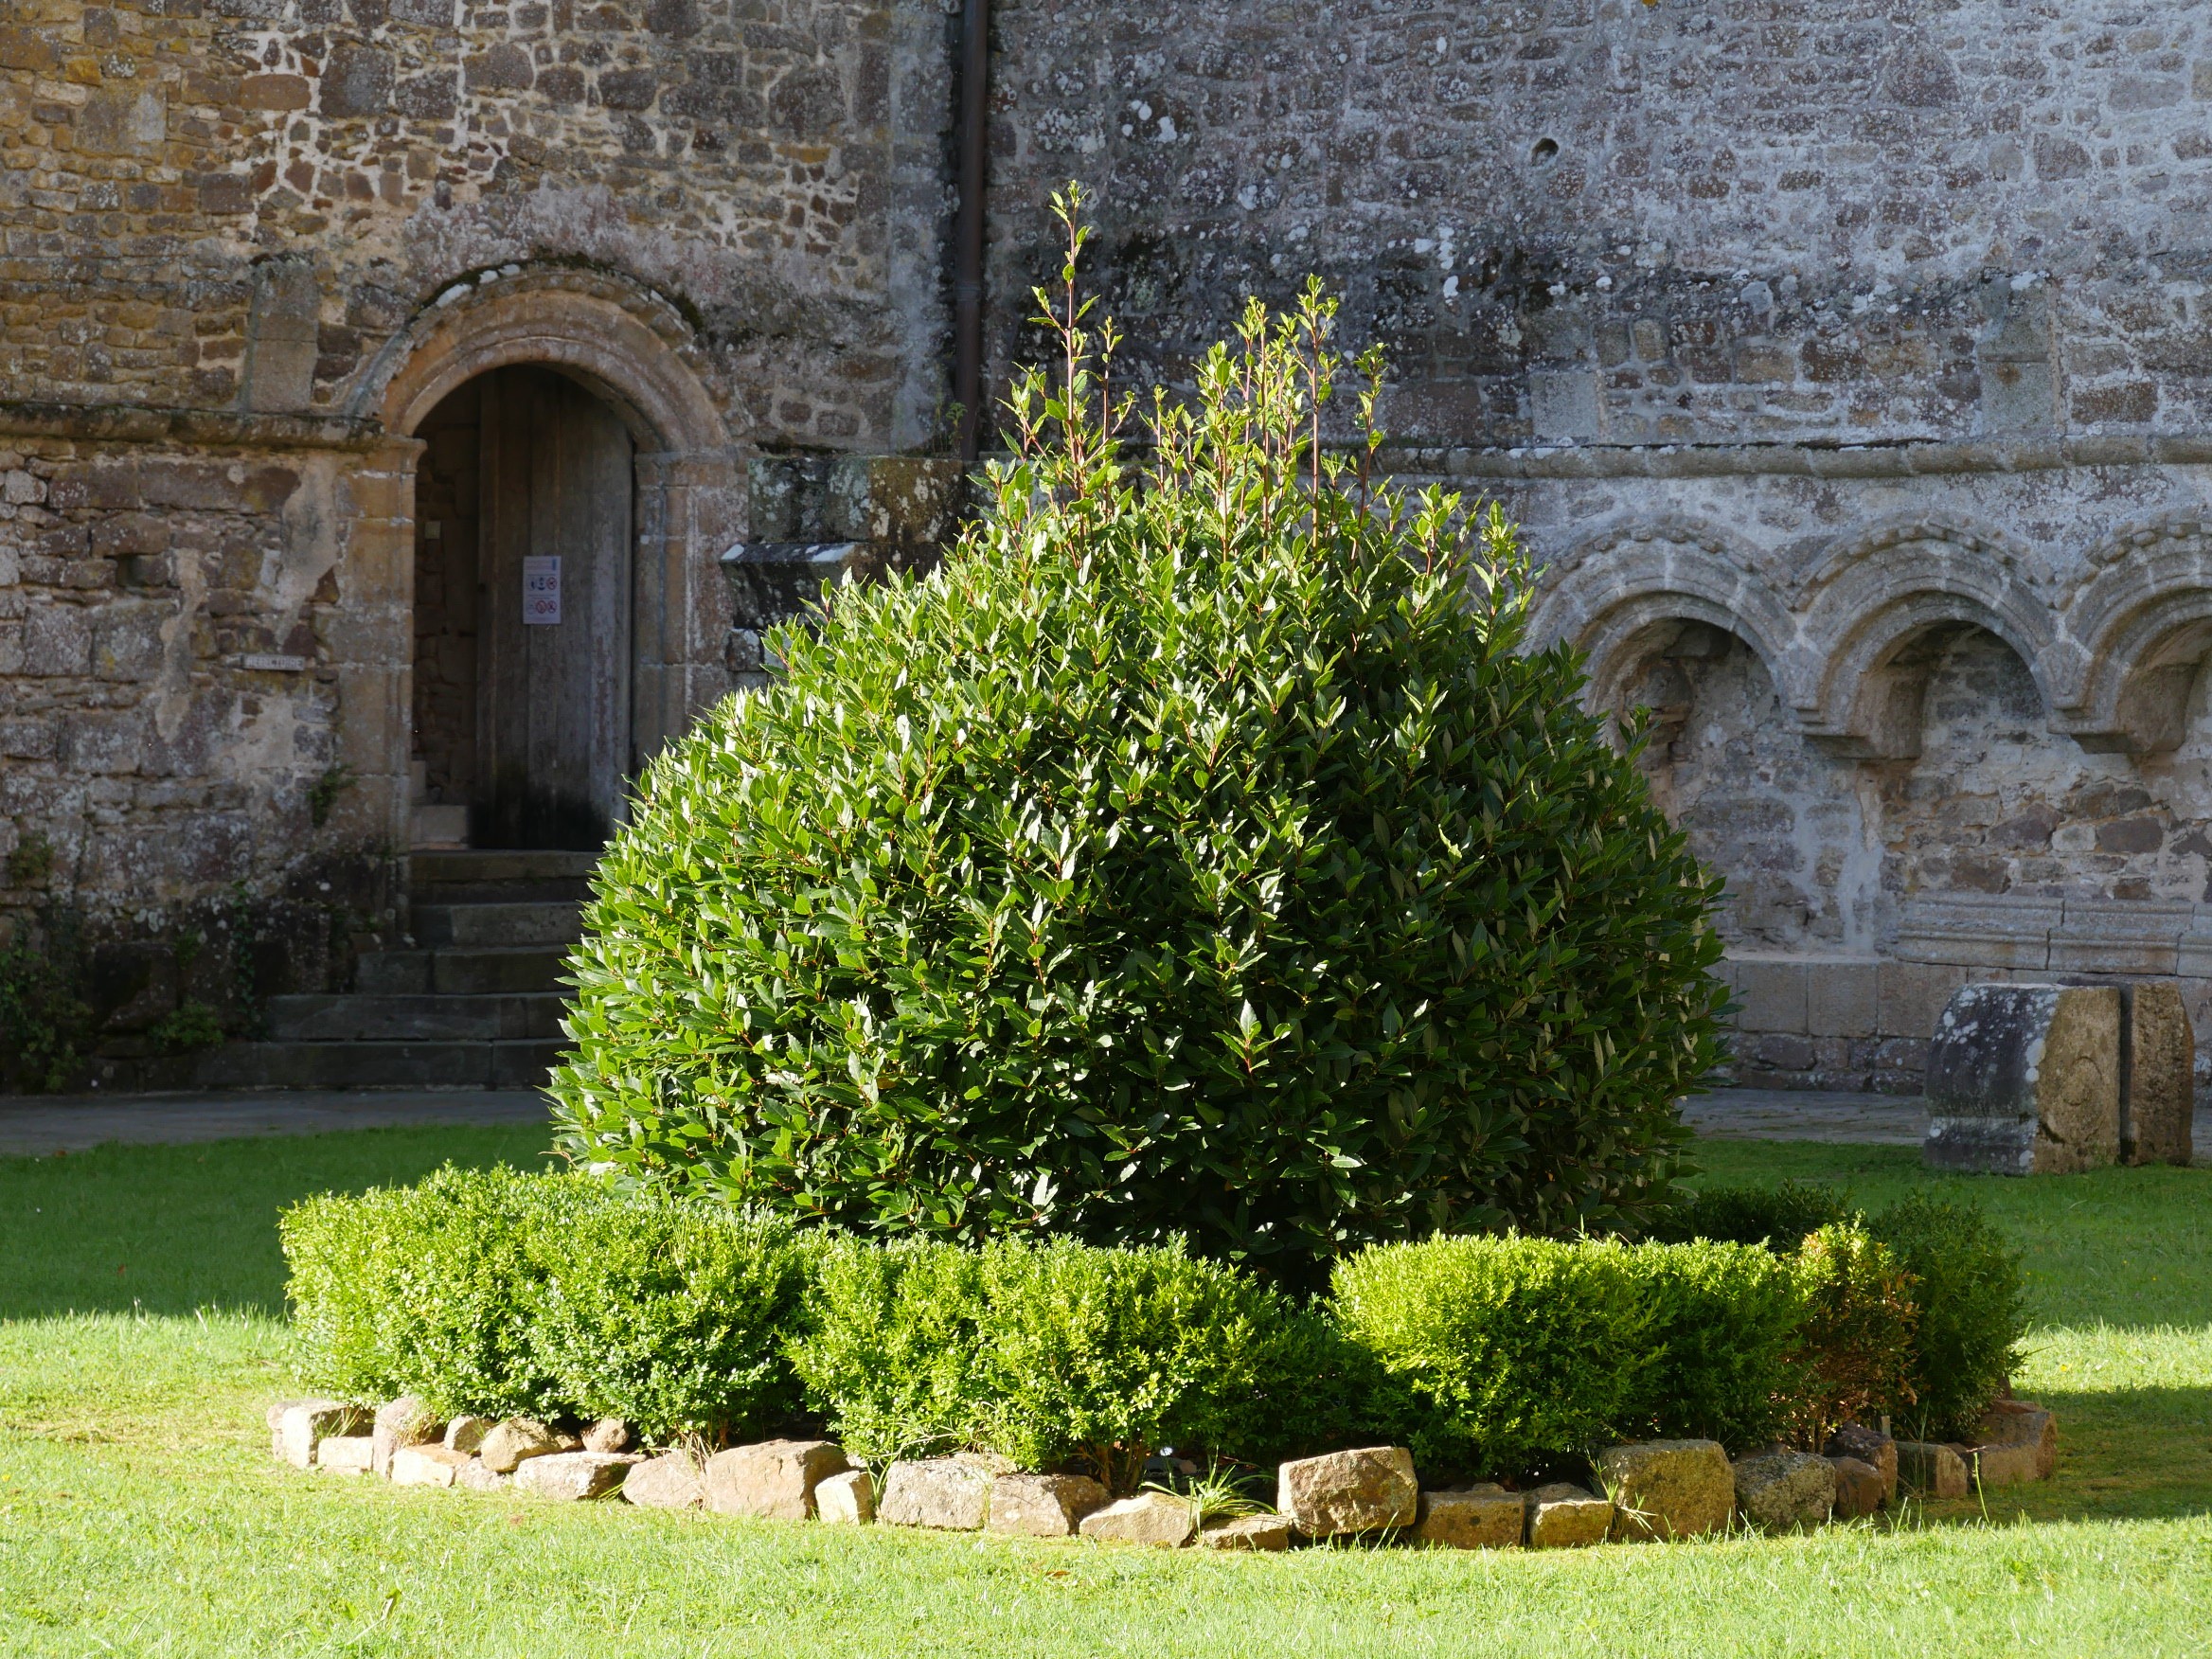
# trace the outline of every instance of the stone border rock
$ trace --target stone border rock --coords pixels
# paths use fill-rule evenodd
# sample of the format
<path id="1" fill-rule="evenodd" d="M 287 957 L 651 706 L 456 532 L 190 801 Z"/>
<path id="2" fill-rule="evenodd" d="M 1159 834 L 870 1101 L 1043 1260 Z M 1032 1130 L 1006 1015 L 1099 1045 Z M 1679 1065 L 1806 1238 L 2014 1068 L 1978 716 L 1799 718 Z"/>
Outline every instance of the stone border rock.
<path id="1" fill-rule="evenodd" d="M 631 1426 L 610 1418 L 573 1430 L 527 1418 L 437 1420 L 419 1399 L 404 1397 L 376 1409 L 324 1398 L 281 1401 L 267 1411 L 273 1456 L 296 1468 L 381 1477 L 399 1487 L 526 1493 L 554 1502 L 622 1499 L 636 1506 L 837 1525 L 871 1525 L 1157 1546 L 1269 1553 L 1345 1536 L 1449 1549 L 1585 1547 L 1601 1542 L 1696 1538 L 1740 1525 L 1775 1533 L 1872 1515 L 1904 1490 L 1940 1499 L 1966 1497 L 1978 1478 L 1985 1487 L 2053 1476 L 2057 1449 L 2056 1418 L 2031 1402 L 2004 1400 L 1984 1418 L 1975 1446 L 1902 1442 L 1855 1423 L 1839 1430 L 1817 1455 L 1775 1445 L 1731 1462 L 1716 1441 L 1652 1441 L 1607 1448 L 1592 1461 L 1602 1493 L 1558 1481 L 1518 1492 L 1493 1482 L 1423 1490 L 1406 1448 L 1365 1447 L 1285 1462 L 1277 1472 L 1278 1512 L 1203 1518 L 1192 1498 L 1155 1489 L 1117 1500 L 1088 1476 L 1019 1471 L 1002 1459 L 972 1454 L 893 1461 L 880 1483 L 831 1440 L 776 1439 L 698 1455 L 687 1449 L 636 1450 Z"/>

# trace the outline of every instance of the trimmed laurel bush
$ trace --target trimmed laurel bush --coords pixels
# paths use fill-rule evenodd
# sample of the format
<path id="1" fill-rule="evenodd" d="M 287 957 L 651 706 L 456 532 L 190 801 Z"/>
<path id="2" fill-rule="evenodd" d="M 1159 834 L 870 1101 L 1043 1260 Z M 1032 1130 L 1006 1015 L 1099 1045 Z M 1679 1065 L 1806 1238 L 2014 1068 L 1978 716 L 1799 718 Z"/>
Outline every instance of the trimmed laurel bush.
<path id="1" fill-rule="evenodd" d="M 2019 1360 L 2026 1325 L 2022 1261 L 1978 1207 L 1915 1193 L 1872 1217 L 1868 1229 L 1890 1249 L 1898 1264 L 1916 1280 L 1911 1293 L 1918 1312 L 1908 1377 L 1911 1398 L 1901 1417 L 1924 1437 L 1971 1439 L 1978 1420 L 2001 1393 Z"/>
<path id="2" fill-rule="evenodd" d="M 1270 1392 L 1284 1394 L 1294 1380 L 1266 1368 L 1285 1356 L 1281 1334 L 1293 1312 L 1278 1294 L 1235 1270 L 1190 1258 L 1179 1247 L 1110 1250 L 1069 1241 L 999 1241 L 975 1251 L 915 1240 L 884 1246 L 845 1238 L 827 1243 L 816 1258 L 812 1312 L 791 1351 L 800 1377 L 850 1454 L 870 1460 L 967 1448 L 1001 1454 L 1026 1469 L 1084 1464 L 1119 1493 L 1131 1490 L 1147 1457 L 1160 1446 L 1243 1447 L 1261 1436 Z"/>
<path id="3" fill-rule="evenodd" d="M 783 1421 L 801 1402 L 781 1348 L 797 1317 L 804 1279 L 801 1251 L 786 1222 L 740 1219 L 720 1206 L 662 1194 L 618 1194 L 587 1178 L 447 1168 L 416 1186 L 306 1200 L 282 1217 L 281 1231 L 308 1382 L 342 1397 L 375 1400 L 416 1392 L 437 1412 L 586 1418 L 621 1417 L 656 1440 L 688 1433 L 718 1438 Z"/>
<path id="4" fill-rule="evenodd" d="M 723 705 L 651 766 L 644 798 L 599 866 L 573 972 L 572 1049 L 552 1079 L 566 1146 L 583 1160 L 866 1232 L 977 1240 L 1021 1232 L 1143 1244 L 1186 1235 L 1196 1250 L 1317 1283 L 1310 1265 L 1376 1241 L 1517 1225 L 1542 1234 L 1630 1223 L 1668 1201 L 1681 1134 L 1672 1103 L 1716 1062 L 1716 894 L 1598 719 L 1581 709 L 1581 667 L 1567 649 L 1530 650 L 1526 569 L 1501 518 L 1471 538 L 1456 498 L 1369 484 L 1371 379 L 1353 465 L 1313 443 L 1341 364 L 1316 290 L 1288 317 L 1251 309 L 1239 338 L 1198 365 L 1193 404 L 1154 403 L 1142 461 L 1125 448 L 1073 296 L 1079 231 L 1071 232 L 1061 372 L 1023 378 L 1010 401 L 1015 455 L 987 474 L 988 505 L 937 573 L 837 590 L 815 625 L 778 633 L 778 683 Z"/>

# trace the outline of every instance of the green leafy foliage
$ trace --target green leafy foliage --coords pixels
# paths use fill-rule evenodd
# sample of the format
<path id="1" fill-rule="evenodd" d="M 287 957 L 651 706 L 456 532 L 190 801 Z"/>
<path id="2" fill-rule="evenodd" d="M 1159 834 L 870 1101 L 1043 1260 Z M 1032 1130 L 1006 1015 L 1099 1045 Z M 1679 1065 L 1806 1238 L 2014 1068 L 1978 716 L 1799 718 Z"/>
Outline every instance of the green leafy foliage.
<path id="1" fill-rule="evenodd" d="M 1633 1249 L 1616 1243 L 1495 1236 L 1373 1248 L 1337 1264 L 1333 1281 L 1333 1311 L 1347 1338 L 1371 1355 L 1382 1375 L 1371 1408 L 1376 1426 L 1402 1438 L 1424 1472 L 1519 1473 L 1607 1442 L 1647 1398 L 1643 1374 L 1661 1333 L 1630 1259 Z"/>
<path id="2" fill-rule="evenodd" d="M 1658 1241 L 1680 1242 L 1697 1239 L 1764 1245 L 1777 1253 L 1792 1253 L 1807 1236 L 1825 1226 L 1846 1221 L 1851 1215 L 1848 1194 L 1824 1184 L 1785 1180 L 1774 1187 L 1706 1186 L 1688 1202 L 1654 1217 L 1645 1230 L 1646 1236 Z"/>
<path id="3" fill-rule="evenodd" d="M 1908 1379 L 1913 1397 L 1905 1419 L 1925 1436 L 1944 1438 L 1968 1436 L 2019 1364 L 2026 1322 L 2021 1258 L 1978 1207 L 1914 1193 L 1873 1216 L 1868 1227 L 1916 1282 L 1911 1293 L 1918 1312 Z"/>
<path id="4" fill-rule="evenodd" d="M 1799 1446 L 1819 1450 L 1831 1431 L 1846 1420 L 1869 1418 L 1877 1409 L 1901 1414 L 1916 1400 L 1912 1374 L 1919 1311 L 1913 1298 L 1918 1284 L 1890 1249 L 1859 1223 L 1833 1222 L 1804 1238 L 1793 1260 L 1803 1307 L 1793 1347 L 1803 1368 L 1791 1395 L 1789 1426 Z"/>
<path id="5" fill-rule="evenodd" d="M 875 1461 L 923 1451 L 968 1448 L 1002 1454 L 1026 1469 L 1085 1465 L 1117 1491 L 1130 1491 L 1147 1457 L 1161 1445 L 1240 1448 L 1262 1434 L 1271 1382 L 1278 1394 L 1293 1382 L 1265 1370 L 1283 1351 L 1275 1339 L 1291 1311 L 1279 1294 L 1233 1269 L 1190 1258 L 1179 1246 L 1110 1250 L 1068 1240 L 1000 1240 L 975 1251 L 913 1240 L 886 1247 L 844 1239 L 825 1245 L 816 1266 L 813 1312 L 793 1350 L 796 1370 L 851 1453 Z"/>
<path id="6" fill-rule="evenodd" d="M 224 1041 L 224 1032 L 218 1012 L 205 1002 L 187 997 L 149 1028 L 149 1037 L 160 1051 L 166 1053 L 186 1053 L 219 1045 Z"/>
<path id="7" fill-rule="evenodd" d="M 1288 316 L 1252 308 L 1237 339 L 1197 365 L 1194 402 L 1154 401 L 1142 461 L 1133 457 L 1073 292 L 1080 231 L 1072 232 L 1057 377 L 1025 376 L 1009 402 L 1015 454 L 987 474 L 987 507 L 936 574 L 837 591 L 815 624 L 778 634 L 779 682 L 721 706 L 653 765 L 640 807 L 599 866 L 573 971 L 572 1050 L 551 1081 L 569 1150 L 638 1179 L 689 1186 L 865 1232 L 975 1240 L 1026 1233 L 1191 1247 L 1317 1285 L 1329 1259 L 1370 1242 L 1515 1225 L 1542 1234 L 1634 1222 L 1668 1202 L 1682 1134 L 1671 1106 L 1717 1060 L 1710 883 L 1580 697 L 1581 667 L 1567 649 L 1530 650 L 1526 565 L 1499 516 L 1471 537 L 1456 497 L 1403 495 L 1368 479 L 1379 363 L 1368 359 L 1354 462 L 1315 443 L 1342 363 L 1317 289 Z"/>
<path id="8" fill-rule="evenodd" d="M 280 1223 L 296 1320 L 312 1382 L 346 1397 L 375 1400 L 418 1392 L 437 1411 L 564 1418 L 622 1417 L 656 1439 L 688 1432 L 713 1437 L 777 1422 L 798 1409 L 798 1393 L 780 1351 L 796 1316 L 804 1282 L 802 1252 L 784 1223 L 742 1219 L 718 1206 L 662 1194 L 617 1194 L 588 1178 L 446 1168 L 418 1186 L 310 1199 L 287 1211 Z"/>
<path id="9" fill-rule="evenodd" d="M 874 1464 L 967 1448 L 982 1411 L 976 1357 L 982 1292 L 975 1253 L 916 1238 L 876 1241 L 831 1234 L 812 1256 L 807 1319 L 790 1345 L 791 1360 L 810 1400 L 816 1400 L 849 1454 Z"/>
<path id="10" fill-rule="evenodd" d="M 73 925 L 66 917 L 48 928 L 49 937 L 37 941 L 21 936 L 0 949 L 0 1087 L 45 1093 L 66 1089 L 79 1076 L 93 1031 L 93 1009 L 83 995 L 83 959 Z"/>
<path id="11" fill-rule="evenodd" d="M 1617 1426 L 1623 1437 L 1706 1437 L 1738 1451 L 1771 1437 L 1801 1385 L 1803 1367 L 1795 1353 L 1805 1306 L 1792 1262 L 1752 1243 L 1702 1242 L 1642 1245 L 1627 1252 L 1624 1262 L 1650 1316 L 1653 1340 L 1635 1374 L 1639 1385 Z"/>

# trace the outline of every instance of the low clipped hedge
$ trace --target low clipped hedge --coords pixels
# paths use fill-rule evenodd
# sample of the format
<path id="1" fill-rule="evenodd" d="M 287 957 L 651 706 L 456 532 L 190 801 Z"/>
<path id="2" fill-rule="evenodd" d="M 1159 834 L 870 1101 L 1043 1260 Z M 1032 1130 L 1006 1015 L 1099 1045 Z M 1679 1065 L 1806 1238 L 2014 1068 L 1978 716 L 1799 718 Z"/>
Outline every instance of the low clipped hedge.
<path id="1" fill-rule="evenodd" d="M 1792 1265 L 1751 1246 L 1712 1242 L 1631 1246 L 1612 1241 L 1560 1242 L 1509 1237 L 1450 1240 L 1371 1250 L 1339 1266 L 1333 1285 L 1335 1312 L 1347 1338 L 1380 1367 L 1379 1417 L 1426 1467 L 1456 1472 L 1521 1473 L 1618 1439 L 1708 1436 L 1738 1448 L 1766 1439 L 1779 1423 L 1803 1370 L 1792 1347 L 1804 1305 Z"/>
<path id="2" fill-rule="evenodd" d="M 1711 1186 L 1651 1225 L 1649 1237 L 1757 1242 L 1775 1252 L 1803 1257 L 1827 1228 L 1863 1230 L 1882 1250 L 1828 1257 L 1824 1308 L 1826 1361 L 1832 1414 L 1856 1408 L 1888 1410 L 1901 1430 L 1927 1439 L 1969 1438 L 2020 1361 L 2027 1323 L 2021 1259 L 1976 1205 L 1917 1192 L 1869 1216 L 1853 1208 L 1848 1192 L 1824 1184 L 1786 1182 L 1775 1188 Z"/>
<path id="3" fill-rule="evenodd" d="M 1189 1257 L 1181 1246 L 1103 1249 L 1068 1240 L 995 1242 L 973 1250 L 930 1241 L 884 1245 L 847 1237 L 827 1243 L 815 1260 L 810 1317 L 791 1351 L 811 1396 L 852 1454 L 871 1461 L 966 1447 L 1000 1454 L 1029 1469 L 1082 1461 L 1126 1490 L 1148 1454 L 1163 1446 L 1226 1447 L 1248 1453 L 1284 1437 L 1275 1421 L 1297 1381 L 1289 1368 L 1292 1311 L 1279 1293 L 1241 1271 Z"/>
<path id="4" fill-rule="evenodd" d="M 371 1400 L 415 1392 L 439 1413 L 629 1419 L 651 1441 L 740 1438 L 806 1423 L 825 1428 L 865 1462 L 967 1448 L 999 1454 L 1026 1468 L 1086 1467 L 1127 1491 L 1149 1454 L 1167 1446 L 1256 1462 L 1380 1439 L 1408 1445 L 1427 1474 L 1520 1475 L 1561 1466 L 1616 1440 L 1698 1436 L 1739 1450 L 1782 1433 L 1812 1445 L 1842 1417 L 1881 1408 L 1946 1427 L 1985 1409 L 2018 1343 L 2018 1264 L 1977 1212 L 1916 1199 L 1865 1224 L 1830 1221 L 1786 1252 L 1762 1222 L 1757 1240 L 1646 1243 L 1494 1235 L 1371 1247 L 1337 1264 L 1329 1294 L 1304 1307 L 1247 1268 L 1191 1257 L 1181 1243 L 1128 1248 L 1025 1238 L 977 1246 L 809 1231 L 660 1189 L 624 1190 L 587 1176 L 447 1169 L 416 1186 L 306 1201 L 281 1222 L 309 1382 L 334 1394 Z"/>
<path id="5" fill-rule="evenodd" d="M 587 1177 L 446 1168 L 417 1186 L 309 1199 L 289 1210 L 279 1223 L 307 1381 L 340 1397 L 379 1400 L 414 1392 L 440 1413 L 623 1418 L 652 1438 L 739 1436 L 786 1418 L 804 1406 L 783 1346 L 803 1304 L 802 1243 L 780 1221 L 742 1219 L 722 1205 L 652 1192 L 618 1193 Z"/>
<path id="6" fill-rule="evenodd" d="M 1868 1229 L 1887 1245 L 1913 1281 L 1911 1295 L 1918 1311 L 1906 1378 L 1913 1399 L 1901 1420 L 1923 1437 L 1971 1438 L 1978 1420 L 2003 1390 L 2020 1361 L 2027 1323 L 2021 1259 L 1978 1207 L 1916 1193 L 1871 1216 Z"/>

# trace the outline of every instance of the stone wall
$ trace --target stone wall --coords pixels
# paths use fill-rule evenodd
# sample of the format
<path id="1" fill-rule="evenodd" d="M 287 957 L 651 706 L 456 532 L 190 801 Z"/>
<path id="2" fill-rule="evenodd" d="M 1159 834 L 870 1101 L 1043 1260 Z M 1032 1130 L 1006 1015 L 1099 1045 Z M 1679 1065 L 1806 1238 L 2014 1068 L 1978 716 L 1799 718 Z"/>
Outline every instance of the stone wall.
<path id="1" fill-rule="evenodd" d="M 1542 0 L 1483 7 L 995 0 L 989 211 L 990 385 L 1028 348 L 1026 291 L 1052 264 L 1044 195 L 1074 176 L 1098 195 L 1095 276 L 1133 344 L 1124 381 L 1159 379 L 1227 328 L 1248 291 L 1281 299 L 1314 271 L 1343 298 L 1346 341 L 1387 348 L 1392 466 L 1505 504 L 1544 569 L 1539 628 L 1590 651 L 1597 705 L 1658 709 L 1652 783 L 1728 882 L 1747 1074 L 1909 1086 L 1939 986 L 1971 973 L 2181 973 L 2212 1027 L 2212 776 L 2199 669 L 2212 642 L 2212 558 L 2203 537 L 2212 398 L 2205 280 L 2212 232 L 2212 22 L 2185 8 L 1863 0 L 1800 12 L 1745 0 Z M 9 753 L 4 838 L 50 841 L 52 865 L 0 885 L 0 927 L 19 932 L 59 905 L 119 916 L 246 889 L 276 895 L 337 859 L 371 897 L 406 844 L 416 698 L 415 653 L 448 675 L 463 636 L 418 604 L 417 432 L 436 404 L 478 370 L 531 361 L 578 377 L 619 409 L 637 440 L 641 728 L 656 742 L 723 689 L 764 672 L 758 626 L 815 571 L 916 559 L 942 530 L 954 12 L 937 0 L 146 0 L 110 7 L 23 0 L 0 34 L 0 667 Z"/>
<path id="2" fill-rule="evenodd" d="M 1995 0 L 1853 1 L 1802 12 L 1745 0 L 1547 0 L 1470 8 L 1292 3 L 1253 9 L 1174 0 L 1135 9 L 1085 0 L 1024 0 L 1002 10 L 993 293 L 1012 296 L 1044 267 L 1039 223 L 1044 192 L 1070 176 L 1097 187 L 1118 312 L 1178 359 L 1218 332 L 1244 291 L 1284 295 L 1311 270 L 1344 295 L 1354 336 L 1382 341 L 1400 366 L 1388 423 L 1418 444 L 1639 444 L 1965 437 L 2008 432 L 2194 430 L 2209 406 L 2201 264 L 2212 195 L 2212 20 L 2116 2 L 2026 8 Z M 1002 314 L 1002 360 L 1017 316 Z"/>
<path id="3" fill-rule="evenodd" d="M 939 437 L 950 62 L 941 10 L 886 0 L 598 0 L 588 6 L 455 0 L 24 0 L 0 15 L 0 940 L 164 961 L 245 903 L 274 915 L 303 893 L 318 946 L 294 941 L 237 988 L 194 992 L 241 1029 L 255 995 L 343 986 L 353 937 L 404 929 L 394 879 L 408 841 L 415 718 L 427 714 L 442 789 L 455 788 L 467 631 L 457 604 L 433 605 L 423 707 L 415 699 L 418 423 L 469 375 L 509 363 L 547 363 L 584 382 L 623 414 L 637 441 L 637 740 L 647 751 L 731 686 L 723 551 L 746 535 L 751 464 L 762 454 L 920 452 Z M 166 1007 L 85 971 L 99 1042 L 132 1046 Z M 205 972 L 224 954 L 187 946 Z"/>
<path id="4" fill-rule="evenodd" d="M 1039 205 L 1071 175 L 1097 188 L 1108 304 L 1151 348 L 1124 372 L 1154 379 L 1222 330 L 1246 290 L 1281 299 L 1311 270 L 1342 297 L 1348 343 L 1381 342 L 1395 364 L 1383 408 L 1400 471 L 1504 502 L 1545 572 L 1539 628 L 1591 651 L 1597 705 L 1658 710 L 1646 769 L 1700 851 L 1723 874 L 1747 1078 L 1908 1088 L 1947 987 L 1978 974 L 2184 973 L 2201 1028 L 2212 1012 L 2204 826 L 2212 818 L 2198 670 L 2212 633 L 2212 572 L 2202 544 L 2212 395 L 2204 279 L 2212 202 L 2212 23 L 2184 9 L 1853 1 L 1806 13 L 1727 0 L 1554 0 L 1491 8 L 1023 4 L 1006 11 L 992 286 L 1010 294 L 1048 268 Z M 1004 315 L 993 347 L 1002 365 L 1027 344 Z"/>

